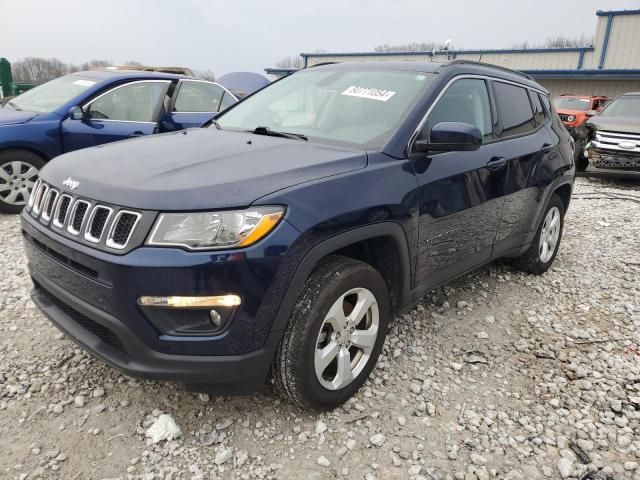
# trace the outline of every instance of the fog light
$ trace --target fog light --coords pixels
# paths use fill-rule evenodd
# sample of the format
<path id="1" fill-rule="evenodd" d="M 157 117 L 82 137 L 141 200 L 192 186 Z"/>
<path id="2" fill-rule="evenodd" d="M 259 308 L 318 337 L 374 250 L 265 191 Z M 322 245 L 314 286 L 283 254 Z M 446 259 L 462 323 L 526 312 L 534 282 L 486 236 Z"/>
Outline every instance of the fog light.
<path id="1" fill-rule="evenodd" d="M 210 310 L 210 311 L 209 315 L 212 323 L 216 328 L 220 327 L 222 323 L 222 318 L 219 312 L 215 310 Z"/>
<path id="2" fill-rule="evenodd" d="M 171 296 L 143 296 L 138 299 L 139 304 L 143 306 L 170 308 L 179 308 L 194 309 L 217 307 L 237 307 L 242 303 L 239 295 L 230 295 L 193 297 Z"/>

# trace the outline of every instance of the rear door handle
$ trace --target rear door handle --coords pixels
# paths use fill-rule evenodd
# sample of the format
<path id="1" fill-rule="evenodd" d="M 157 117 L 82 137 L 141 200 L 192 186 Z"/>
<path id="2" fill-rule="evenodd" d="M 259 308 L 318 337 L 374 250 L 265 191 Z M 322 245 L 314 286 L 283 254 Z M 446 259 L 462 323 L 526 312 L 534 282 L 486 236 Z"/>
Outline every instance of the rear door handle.
<path id="1" fill-rule="evenodd" d="M 507 161 L 508 160 L 504 157 L 493 157 L 486 165 L 487 168 L 491 170 L 497 170 L 502 168 L 506 165 Z"/>

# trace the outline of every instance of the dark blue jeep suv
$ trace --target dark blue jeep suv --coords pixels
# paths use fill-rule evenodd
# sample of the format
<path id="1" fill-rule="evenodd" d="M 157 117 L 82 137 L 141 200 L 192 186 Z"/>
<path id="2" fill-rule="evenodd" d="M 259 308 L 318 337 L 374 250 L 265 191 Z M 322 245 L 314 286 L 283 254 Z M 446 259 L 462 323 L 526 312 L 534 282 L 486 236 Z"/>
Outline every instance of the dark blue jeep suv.
<path id="1" fill-rule="evenodd" d="M 390 62 L 328 65 L 302 70 L 267 87 L 220 114 L 209 126 L 67 153 L 46 165 L 22 216 L 22 234 L 34 285 L 33 300 L 55 325 L 91 353 L 128 374 L 180 382 L 222 393 L 252 393 L 270 379 L 278 392 L 298 405 L 321 409 L 332 408 L 351 397 L 366 380 L 380 354 L 392 314 L 409 308 L 431 289 L 497 258 L 509 257 L 523 270 L 540 275 L 550 267 L 558 250 L 575 174 L 570 137 L 552 107 L 545 89 L 525 75 L 488 65 L 460 61 L 447 64 Z"/>

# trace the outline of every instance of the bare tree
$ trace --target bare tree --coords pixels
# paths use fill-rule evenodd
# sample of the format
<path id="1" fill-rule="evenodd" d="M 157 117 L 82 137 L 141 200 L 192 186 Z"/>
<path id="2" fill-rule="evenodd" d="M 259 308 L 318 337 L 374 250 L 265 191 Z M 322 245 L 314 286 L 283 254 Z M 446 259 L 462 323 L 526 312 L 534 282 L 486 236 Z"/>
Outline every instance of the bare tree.
<path id="1" fill-rule="evenodd" d="M 79 70 L 85 71 L 90 70 L 94 70 L 103 69 L 114 64 L 108 60 L 95 59 L 90 61 L 82 63 L 79 67 Z"/>
<path id="2" fill-rule="evenodd" d="M 591 46 L 593 43 L 593 37 L 582 35 L 579 37 L 568 37 L 564 35 L 560 34 L 559 35 L 548 37 L 545 42 L 545 47 L 552 48 L 584 47 Z"/>
<path id="3" fill-rule="evenodd" d="M 304 62 L 302 57 L 298 56 L 291 56 L 285 57 L 276 63 L 276 68 L 287 69 L 302 69 L 304 66 Z"/>
<path id="4" fill-rule="evenodd" d="M 215 76 L 214 71 L 206 69 L 208 70 L 198 70 L 194 71 L 194 76 L 204 80 L 214 82 L 216 77 Z"/>
<path id="5" fill-rule="evenodd" d="M 584 47 L 588 47 L 593 45 L 593 37 L 584 35 L 584 34 L 578 37 L 569 37 L 562 34 L 559 35 L 547 37 L 545 41 L 541 43 L 533 44 L 527 41 L 522 42 L 514 45 L 512 48 L 519 49 L 552 48 L 561 48 Z"/>
<path id="6" fill-rule="evenodd" d="M 380 45 L 374 48 L 375 52 L 385 53 L 398 52 L 430 52 L 434 50 L 439 50 L 443 49 L 443 45 L 436 42 L 430 42 L 425 42 L 417 43 L 417 42 L 406 44 L 399 44 L 395 45 L 387 44 Z M 453 45 L 447 44 L 445 49 L 453 49 Z"/>
<path id="7" fill-rule="evenodd" d="M 59 59 L 51 58 L 28 57 L 13 63 L 12 68 L 13 77 L 15 81 L 20 82 L 40 83 L 45 82 L 68 73 L 70 67 Z"/>

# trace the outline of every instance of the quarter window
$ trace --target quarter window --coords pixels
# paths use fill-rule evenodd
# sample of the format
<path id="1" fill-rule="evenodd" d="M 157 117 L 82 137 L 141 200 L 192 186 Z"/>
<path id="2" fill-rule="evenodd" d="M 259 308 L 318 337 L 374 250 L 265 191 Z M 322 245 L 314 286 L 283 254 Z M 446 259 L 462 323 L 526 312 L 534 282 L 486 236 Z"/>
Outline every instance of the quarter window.
<path id="1" fill-rule="evenodd" d="M 534 116 L 528 94 L 526 89 L 514 85 L 501 82 L 495 82 L 494 87 L 502 121 L 503 130 L 502 137 L 523 134 L 535 129 Z"/>
<path id="2" fill-rule="evenodd" d="M 111 120 L 141 122 L 156 122 L 156 113 L 160 100 L 164 98 L 169 82 L 140 82 L 126 85 L 116 88 L 98 98 L 87 107 L 87 117 L 96 120 Z"/>
<path id="3" fill-rule="evenodd" d="M 447 89 L 430 114 L 427 122 L 420 135 L 421 139 L 428 139 L 432 127 L 441 122 L 460 122 L 469 124 L 477 127 L 486 139 L 492 138 L 493 130 L 490 102 L 485 81 L 481 79 L 462 79 L 456 81 Z"/>
<path id="4" fill-rule="evenodd" d="M 213 83 L 189 81 L 185 81 L 179 88 L 173 111 L 180 112 L 216 112 L 220 111 L 220 106 L 224 91 L 221 87 Z"/>
<path id="5" fill-rule="evenodd" d="M 538 94 L 541 101 L 544 107 L 545 113 L 545 117 L 550 119 L 551 115 L 552 109 L 551 103 L 547 95 Z"/>
<path id="6" fill-rule="evenodd" d="M 533 91 L 529 91 L 533 107 L 534 115 L 537 125 L 543 124 L 545 120 L 545 114 L 538 94 Z"/>

